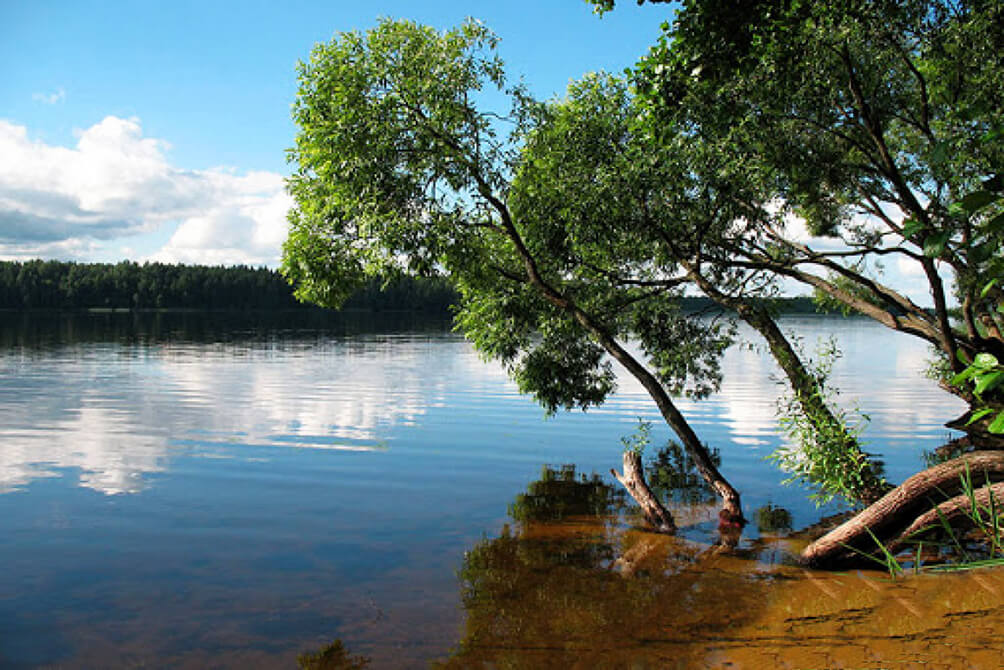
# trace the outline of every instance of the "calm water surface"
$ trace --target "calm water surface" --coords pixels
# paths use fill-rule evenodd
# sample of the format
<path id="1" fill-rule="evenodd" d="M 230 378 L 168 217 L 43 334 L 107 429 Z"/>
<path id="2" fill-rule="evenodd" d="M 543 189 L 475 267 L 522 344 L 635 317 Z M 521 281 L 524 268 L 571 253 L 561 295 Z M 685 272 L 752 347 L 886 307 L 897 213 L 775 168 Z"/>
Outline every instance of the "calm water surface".
<path id="1" fill-rule="evenodd" d="M 687 526 L 680 538 L 653 536 L 633 529 L 633 516 L 609 475 L 580 479 L 619 465 L 620 441 L 642 419 L 655 421 L 652 452 L 669 438 L 646 395 L 628 378 L 605 407 L 550 418 L 445 324 L 364 317 L 335 319 L 301 314 L 276 320 L 191 314 L 50 316 L 1 315 L 0 338 L 0 667 L 296 667 L 298 654 L 318 651 L 336 639 L 378 667 L 661 667 L 876 666 L 953 663 L 948 647 L 971 667 L 998 667 L 1004 579 L 995 573 L 890 583 L 875 575 L 808 574 L 785 563 L 797 544 L 751 523 L 734 555 L 715 552 L 714 505 L 703 493 L 677 497 L 676 513 Z M 805 317 L 783 321 L 809 345 L 832 334 L 845 354 L 834 369 L 841 400 L 872 417 L 865 436 L 895 482 L 923 467 L 922 452 L 940 446 L 950 434 L 942 425 L 962 409 L 923 377 L 927 347 L 864 320 Z M 735 347 L 726 355 L 723 391 L 703 402 L 680 402 L 700 436 L 722 453 L 724 473 L 742 492 L 748 517 L 767 504 L 787 510 L 795 529 L 839 508 L 817 509 L 763 458 L 781 443 L 773 418 L 778 390 L 771 362 L 753 349 Z"/>

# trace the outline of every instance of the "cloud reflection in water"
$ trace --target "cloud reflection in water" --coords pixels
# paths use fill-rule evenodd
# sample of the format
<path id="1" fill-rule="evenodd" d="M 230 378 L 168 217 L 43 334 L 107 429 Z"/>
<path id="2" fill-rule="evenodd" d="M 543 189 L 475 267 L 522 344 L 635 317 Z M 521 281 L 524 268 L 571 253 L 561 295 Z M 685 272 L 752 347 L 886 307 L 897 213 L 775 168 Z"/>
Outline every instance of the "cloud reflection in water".
<path id="1" fill-rule="evenodd" d="M 101 346 L 101 354 L 86 350 L 64 351 L 45 361 L 0 359 L 9 385 L 0 400 L 7 418 L 0 430 L 0 492 L 19 490 L 37 478 L 58 476 L 61 469 L 79 469 L 80 485 L 110 495 L 143 491 L 148 475 L 165 472 L 175 450 L 241 458 L 241 445 L 358 451 L 386 450 L 386 434 L 395 425 L 414 425 L 430 406 L 443 405 L 444 391 L 453 377 L 469 373 L 423 343 L 380 338 L 351 342 L 334 341 L 289 352 L 250 345 L 215 348 L 211 345 L 181 344 L 162 346 Z"/>

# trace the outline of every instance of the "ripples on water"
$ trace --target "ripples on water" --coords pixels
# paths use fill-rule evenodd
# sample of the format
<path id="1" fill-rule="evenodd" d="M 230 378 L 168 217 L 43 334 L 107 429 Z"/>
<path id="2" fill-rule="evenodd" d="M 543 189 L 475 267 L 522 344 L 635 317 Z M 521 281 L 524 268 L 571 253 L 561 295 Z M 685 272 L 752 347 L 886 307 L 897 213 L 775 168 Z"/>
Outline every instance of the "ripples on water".
<path id="1" fill-rule="evenodd" d="M 695 621 L 674 629 L 671 612 L 653 602 L 705 587 L 717 597 L 783 603 L 781 593 L 817 587 L 789 587 L 787 569 L 770 562 L 788 549 L 749 527 L 742 548 L 763 561 L 715 558 L 710 570 L 692 568 L 713 538 L 713 506 L 679 509 L 691 525 L 682 541 L 629 533 L 627 521 L 505 526 L 507 508 L 547 464 L 575 463 L 580 473 L 604 472 L 619 463 L 620 441 L 642 419 L 653 420 L 656 446 L 670 437 L 636 382 L 622 378 L 619 394 L 595 411 L 543 418 L 543 412 L 444 325 L 293 316 L 278 323 L 192 314 L 10 318 L 0 330 L 0 565 L 0 666 L 290 666 L 297 652 L 320 648 L 336 637 L 380 667 L 421 666 L 454 650 L 454 663 L 497 663 L 483 652 L 500 644 L 562 647 L 552 656 L 513 651 L 516 667 L 543 667 L 596 649 L 601 666 L 643 657 L 639 641 L 652 634 L 671 647 L 697 640 L 693 653 L 707 655 L 714 630 L 753 633 L 760 608 L 736 619 L 717 606 L 693 614 Z M 783 322 L 810 343 L 834 333 L 845 355 L 836 365 L 834 383 L 873 420 L 865 435 L 895 481 L 923 467 L 921 452 L 942 444 L 960 407 L 923 378 L 927 348 L 866 321 L 803 317 Z M 775 428 L 776 387 L 768 358 L 736 347 L 725 358 L 726 383 L 720 394 L 699 403 L 680 401 L 700 436 L 723 453 L 723 471 L 743 493 L 748 512 L 767 503 L 790 510 L 796 528 L 835 508 L 816 510 L 763 459 L 781 442 Z M 512 540 L 484 554 L 504 561 L 492 574 L 521 588 L 470 598 L 470 584 L 457 577 L 471 551 L 507 536 Z M 575 592 L 597 590 L 554 628 L 535 619 L 560 583 Z M 480 617 L 501 611 L 505 596 L 530 618 L 505 622 L 520 634 L 484 629 Z M 639 545 L 649 566 L 625 582 L 623 558 Z M 587 621 L 621 619 L 632 602 L 638 630 L 593 627 Z M 763 574 L 784 587 L 760 590 Z M 547 580 L 522 582 L 524 569 Z M 610 549 L 596 561 L 597 541 Z M 519 560 L 504 553 L 514 547 L 524 552 Z M 544 564 L 527 559 L 535 546 Z M 593 562 L 574 563 L 583 550 Z"/>

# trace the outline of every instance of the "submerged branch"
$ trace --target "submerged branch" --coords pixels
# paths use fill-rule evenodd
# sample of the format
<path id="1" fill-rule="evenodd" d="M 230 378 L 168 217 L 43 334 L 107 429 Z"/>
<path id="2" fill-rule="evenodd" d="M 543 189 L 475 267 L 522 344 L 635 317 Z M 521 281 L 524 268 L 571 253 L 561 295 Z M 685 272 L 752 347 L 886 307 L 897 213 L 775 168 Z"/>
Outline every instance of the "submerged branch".
<path id="1" fill-rule="evenodd" d="M 628 449 L 623 453 L 623 474 L 611 469 L 611 473 L 628 491 L 641 508 L 646 520 L 657 532 L 670 533 L 677 529 L 672 515 L 659 501 L 653 493 L 646 482 L 640 454 L 636 451 Z"/>
<path id="2" fill-rule="evenodd" d="M 968 472 L 992 482 L 1004 480 L 1004 451 L 982 451 L 970 453 L 932 467 L 912 476 L 870 506 L 808 546 L 800 557 L 805 564 L 815 567 L 835 568 L 860 562 L 860 553 L 871 553 L 876 549 L 875 541 L 888 542 L 898 539 L 931 509 L 962 489 L 962 477 Z"/>

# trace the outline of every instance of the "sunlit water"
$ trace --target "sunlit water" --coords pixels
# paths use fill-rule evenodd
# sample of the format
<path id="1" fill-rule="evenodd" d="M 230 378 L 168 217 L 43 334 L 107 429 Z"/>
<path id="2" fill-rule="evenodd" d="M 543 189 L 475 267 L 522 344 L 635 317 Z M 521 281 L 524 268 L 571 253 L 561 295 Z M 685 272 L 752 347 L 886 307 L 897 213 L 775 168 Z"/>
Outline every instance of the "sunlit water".
<path id="1" fill-rule="evenodd" d="M 621 441 L 642 419 L 653 421 L 653 450 L 670 437 L 639 385 L 624 377 L 617 394 L 601 409 L 549 418 L 492 363 L 486 363 L 445 324 L 299 316 L 274 320 L 184 315 L 5 316 L 0 335 L 0 667 L 292 667 L 298 653 L 316 651 L 337 638 L 378 667 L 425 667 L 434 660 L 462 667 L 617 667 L 634 661 L 637 667 L 699 667 L 732 661 L 743 668 L 790 657 L 796 667 L 870 663 L 868 655 L 812 656 L 808 650 L 827 645 L 858 649 L 866 627 L 877 640 L 892 608 L 904 617 L 928 616 L 925 603 L 948 579 L 891 588 L 869 577 L 806 576 L 783 563 L 794 547 L 749 525 L 735 557 L 713 554 L 714 505 L 676 509 L 686 528 L 678 539 L 633 532 L 629 513 L 574 523 L 515 523 L 506 510 L 547 465 L 574 464 L 580 473 L 606 473 L 620 462 Z M 943 444 L 960 407 L 924 377 L 928 348 L 865 320 L 805 317 L 782 322 L 812 349 L 820 338 L 834 336 L 844 354 L 833 371 L 841 402 L 871 417 L 864 436 L 895 482 L 923 467 L 923 452 Z M 783 442 L 776 429 L 777 386 L 771 361 L 758 352 L 736 346 L 726 354 L 723 391 L 702 402 L 679 401 L 701 438 L 721 451 L 723 472 L 741 491 L 748 517 L 766 503 L 788 509 L 795 529 L 839 508 L 816 508 L 764 458 Z M 941 619 L 913 630 L 950 631 L 952 623 L 1002 620 L 991 595 L 1004 593 L 996 575 L 984 576 L 979 604 L 942 605 Z M 881 662 L 931 653 L 937 650 L 894 645 Z M 803 622 L 838 621 L 819 631 Z M 806 604 L 822 592 L 821 606 Z"/>

